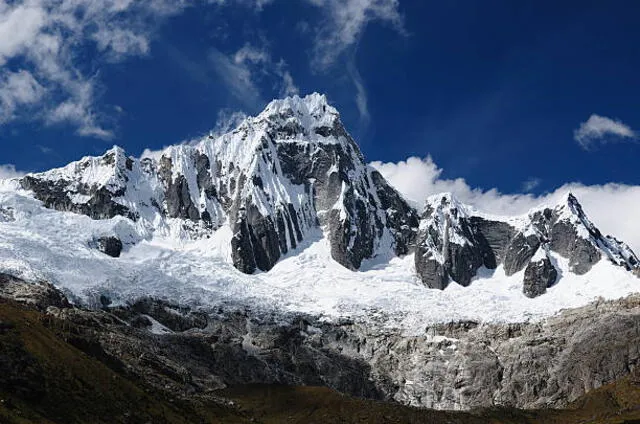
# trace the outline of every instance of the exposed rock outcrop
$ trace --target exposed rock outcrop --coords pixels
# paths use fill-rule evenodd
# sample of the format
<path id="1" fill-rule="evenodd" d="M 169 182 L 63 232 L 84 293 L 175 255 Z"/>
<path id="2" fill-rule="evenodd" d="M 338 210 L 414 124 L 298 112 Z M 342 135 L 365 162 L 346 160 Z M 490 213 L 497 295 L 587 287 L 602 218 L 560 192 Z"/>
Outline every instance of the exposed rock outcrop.
<path id="1" fill-rule="evenodd" d="M 159 389 L 194 395 L 230 385 L 258 383 L 300 385 L 324 385 L 349 394 L 376 399 L 390 399 L 409 405 L 440 409 L 469 409 L 485 407 L 554 408 L 563 407 L 586 392 L 628 375 L 640 362 L 640 297 L 634 296 L 621 300 L 595 303 L 563 313 L 540 322 L 500 324 L 461 322 L 431 325 L 421 335 L 408 335 L 396 330 L 384 330 L 367 323 L 343 320 L 331 322 L 311 316 L 291 315 L 270 316 L 249 311 L 217 309 L 201 320 L 200 313 L 149 298 L 132 306 L 95 311 L 70 308 L 62 295 L 42 297 L 43 286 L 29 284 L 13 278 L 1 277 L 0 295 L 34 304 L 51 315 L 74 324 L 73 343 L 125 368 L 128 372 Z M 162 335 L 153 334 L 143 320 L 146 315 L 173 327 L 174 332 Z"/>
<path id="2" fill-rule="evenodd" d="M 536 258 L 530 261 L 525 270 L 523 284 L 523 293 L 528 297 L 533 298 L 541 295 L 545 293 L 547 288 L 552 286 L 556 281 L 558 274 L 556 270 L 548 256 L 544 253 L 540 258 Z"/>
<path id="3" fill-rule="evenodd" d="M 479 239 L 475 236 L 475 229 L 472 225 L 463 207 L 449 193 L 441 196 L 434 196 L 428 201 L 421 219 L 415 258 L 416 269 L 424 284 L 432 288 L 444 289 L 451 279 L 464 286 L 468 286 L 479 268 L 487 263 L 495 266 L 495 255 L 489 246 L 486 237 Z"/>
<path id="4" fill-rule="evenodd" d="M 107 255 L 115 258 L 119 257 L 123 249 L 123 245 L 120 239 L 116 237 L 112 236 L 102 236 L 97 239 L 95 243 L 98 250 L 99 250 Z"/>
<path id="5" fill-rule="evenodd" d="M 0 273 L 0 297 L 31 305 L 40 310 L 45 310 L 50 306 L 61 308 L 67 308 L 71 306 L 66 297 L 52 285 L 46 282 L 36 283 L 27 283 L 22 280 L 9 275 Z"/>

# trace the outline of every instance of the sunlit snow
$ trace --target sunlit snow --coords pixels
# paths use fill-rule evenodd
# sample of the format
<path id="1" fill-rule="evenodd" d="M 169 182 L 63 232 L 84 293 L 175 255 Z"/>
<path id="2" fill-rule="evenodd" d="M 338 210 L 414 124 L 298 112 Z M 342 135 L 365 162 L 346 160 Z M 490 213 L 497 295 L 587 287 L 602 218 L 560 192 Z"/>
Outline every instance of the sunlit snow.
<path id="1" fill-rule="evenodd" d="M 286 256 L 269 272 L 250 275 L 240 273 L 229 263 L 231 230 L 224 225 L 210 237 L 194 241 L 175 236 L 175 231 L 146 238 L 141 229 L 121 216 L 108 220 L 94 220 L 82 215 L 45 209 L 38 201 L 12 188 L 9 192 L 0 190 L 0 204 L 7 219 L 0 219 L 0 271 L 33 281 L 44 280 L 52 282 L 78 301 L 91 305 L 104 293 L 116 303 L 122 303 L 147 295 L 207 308 L 221 305 L 250 307 L 258 311 L 300 312 L 318 315 L 328 320 L 346 317 L 357 320 L 375 319 L 383 325 L 402 328 L 408 332 L 419 333 L 430 323 L 456 320 L 515 321 L 539 319 L 566 308 L 584 305 L 600 296 L 607 299 L 623 297 L 640 289 L 639 280 L 630 273 L 604 259 L 597 263 L 587 275 L 579 276 L 569 272 L 567 260 L 556 255 L 552 257 L 560 270 L 559 282 L 539 298 L 529 299 L 522 294 L 522 272 L 506 278 L 500 266 L 496 271 L 483 269 L 468 288 L 453 283 L 444 291 L 426 288 L 416 279 L 412 256 L 366 261 L 362 271 L 350 271 L 331 260 L 328 243 L 320 230 L 310 233 L 306 241 Z M 109 234 L 118 235 L 127 246 L 120 258 L 112 258 L 90 247 L 92 239 Z"/>

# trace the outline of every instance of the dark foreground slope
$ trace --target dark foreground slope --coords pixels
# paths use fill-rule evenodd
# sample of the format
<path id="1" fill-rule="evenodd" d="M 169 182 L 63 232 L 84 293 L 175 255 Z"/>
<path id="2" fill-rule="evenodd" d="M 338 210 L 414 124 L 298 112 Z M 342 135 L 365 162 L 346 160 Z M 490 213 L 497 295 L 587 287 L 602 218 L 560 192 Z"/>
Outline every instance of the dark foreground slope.
<path id="1" fill-rule="evenodd" d="M 152 383 L 153 375 L 143 379 L 117 358 L 104 352 L 99 344 L 94 343 L 86 327 L 91 319 L 103 320 L 99 313 L 84 316 L 88 320 L 84 326 L 70 320 L 59 319 L 29 306 L 0 298 L 0 423 L 239 423 L 250 422 L 273 423 L 293 422 L 304 423 L 348 423 L 357 422 L 380 423 L 584 423 L 592 422 L 613 423 L 633 423 L 640 419 L 640 374 L 637 370 L 624 379 L 591 392 L 574 403 L 570 409 L 529 411 L 509 410 L 482 410 L 465 413 L 422 410 L 393 403 L 356 399 L 322 387 L 290 387 L 278 385 L 247 385 L 207 392 L 193 393 L 175 388 L 184 384 L 180 376 L 164 370 L 166 381 L 175 381 L 175 387 L 167 383 L 164 388 Z M 94 331 L 100 331 L 100 325 L 93 325 Z M 157 365 L 159 375 L 164 369 Z"/>
<path id="2" fill-rule="evenodd" d="M 196 399 L 186 402 L 161 391 L 151 391 L 138 381 L 130 378 L 117 360 L 104 355 L 100 348 L 77 336 L 78 329 L 70 323 L 56 319 L 35 310 L 0 298 L 0 423 L 138 423 L 247 422 L 236 410 L 224 404 L 208 400 L 201 402 Z"/>

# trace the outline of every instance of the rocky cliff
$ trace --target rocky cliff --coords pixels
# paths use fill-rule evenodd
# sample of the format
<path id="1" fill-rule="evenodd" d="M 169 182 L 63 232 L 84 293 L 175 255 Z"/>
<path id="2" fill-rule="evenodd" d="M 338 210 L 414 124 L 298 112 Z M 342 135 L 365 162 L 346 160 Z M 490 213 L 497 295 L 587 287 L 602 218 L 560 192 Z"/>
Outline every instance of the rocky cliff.
<path id="1" fill-rule="evenodd" d="M 640 364 L 640 296 L 609 302 L 599 301 L 536 323 L 485 324 L 473 321 L 438 324 L 426 328 L 423 335 L 409 336 L 398 330 L 382 329 L 367 323 L 346 320 L 332 324 L 311 315 L 267 315 L 251 310 L 231 310 L 220 307 L 206 315 L 171 302 L 145 299 L 127 305 L 91 311 L 75 308 L 51 285 L 28 283 L 0 274 L 0 297 L 27 303 L 74 329 L 69 335 L 79 347 L 127 372 L 128 376 L 147 382 L 158 391 L 193 399 L 224 387 L 251 384 L 272 384 L 326 386 L 350 395 L 436 409 L 463 410 L 491 407 L 534 409 L 562 408 L 588 392 L 629 375 Z"/>

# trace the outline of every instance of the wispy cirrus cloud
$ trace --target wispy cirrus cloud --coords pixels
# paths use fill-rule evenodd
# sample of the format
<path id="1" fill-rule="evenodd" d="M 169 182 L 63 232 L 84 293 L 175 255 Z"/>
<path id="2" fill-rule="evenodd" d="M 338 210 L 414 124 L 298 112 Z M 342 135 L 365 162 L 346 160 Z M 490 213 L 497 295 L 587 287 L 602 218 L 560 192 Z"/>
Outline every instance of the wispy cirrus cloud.
<path id="1" fill-rule="evenodd" d="M 326 17 L 316 31 L 313 64 L 323 70 L 332 65 L 341 54 L 356 44 L 369 23 L 373 21 L 378 21 L 389 24 L 400 33 L 405 34 L 403 18 L 399 11 L 399 0 L 306 0 L 310 3 L 322 9 Z"/>
<path id="2" fill-rule="evenodd" d="M 265 48 L 259 48 L 247 43 L 233 55 L 233 60 L 235 64 L 249 69 L 253 66 L 259 69 L 250 70 L 254 76 L 258 70 L 262 73 L 270 74 L 280 80 L 278 84 L 279 86 L 279 94 L 282 96 L 287 96 L 299 94 L 299 89 L 295 84 L 291 75 L 287 68 L 287 64 L 283 58 L 277 61 L 273 60 L 269 51 Z"/>
<path id="3" fill-rule="evenodd" d="M 522 183 L 522 191 L 526 193 L 533 191 L 533 190 L 539 186 L 540 186 L 541 182 L 542 182 L 540 178 L 535 178 L 533 177 L 528 179 Z"/>
<path id="4" fill-rule="evenodd" d="M 368 97 L 364 81 L 359 71 L 355 65 L 354 61 L 350 61 L 347 67 L 350 76 L 356 89 L 356 94 L 355 101 L 360 117 L 361 123 L 367 125 L 371 119 L 368 106 Z"/>
<path id="5" fill-rule="evenodd" d="M 257 110 L 264 101 L 259 94 L 259 90 L 255 84 L 252 74 L 249 68 L 234 61 L 233 55 L 229 56 L 216 49 L 212 49 L 209 56 L 210 61 L 213 69 L 233 97 L 237 99 L 244 107 L 252 111 Z"/>
<path id="6" fill-rule="evenodd" d="M 252 112 L 257 111 L 265 103 L 261 96 L 258 82 L 268 79 L 275 84 L 279 96 L 286 96 L 298 94 L 299 90 L 287 68 L 286 62 L 282 59 L 274 61 L 269 51 L 265 48 L 259 48 L 250 44 L 246 44 L 235 52 L 229 55 L 223 53 L 216 49 L 212 49 L 210 56 L 210 61 L 216 73 L 232 95 L 247 109 Z"/>
<path id="7" fill-rule="evenodd" d="M 623 141 L 632 141 L 638 139 L 638 134 L 629 126 L 619 120 L 606 117 L 595 114 L 592 114 L 587 121 L 580 124 L 579 128 L 574 131 L 574 140 L 578 142 L 583 149 L 588 150 L 599 144 L 604 144 Z"/>
<path id="8" fill-rule="evenodd" d="M 399 0 L 306 0 L 320 9 L 324 16 L 320 24 L 315 30 L 315 34 L 312 61 L 312 68 L 318 71 L 327 71 L 344 55 L 350 56 L 347 61 L 347 70 L 355 89 L 355 101 L 362 123 L 367 124 L 370 120 L 368 104 L 368 98 L 364 80 L 355 64 L 355 50 L 359 41 L 369 24 L 375 21 L 390 25 L 394 30 L 401 34 L 406 34 L 403 17 L 399 9 Z"/>

